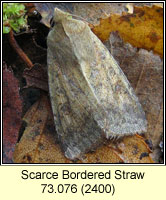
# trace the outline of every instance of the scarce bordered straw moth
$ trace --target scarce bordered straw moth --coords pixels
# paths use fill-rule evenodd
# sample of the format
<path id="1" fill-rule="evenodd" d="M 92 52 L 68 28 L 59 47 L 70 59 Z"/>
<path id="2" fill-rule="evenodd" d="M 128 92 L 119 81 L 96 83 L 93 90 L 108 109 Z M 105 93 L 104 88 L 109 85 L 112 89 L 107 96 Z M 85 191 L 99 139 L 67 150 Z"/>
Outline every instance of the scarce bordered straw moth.
<path id="1" fill-rule="evenodd" d="M 86 22 L 80 20 L 72 19 L 70 14 L 55 8 L 54 18 L 55 24 L 53 28 L 49 33 L 47 41 L 48 47 L 48 55 L 47 59 L 48 65 L 49 89 L 55 125 L 59 140 L 66 157 L 72 160 L 80 158 L 87 152 L 93 150 L 103 143 L 105 137 L 108 139 L 145 132 L 147 128 L 147 123 L 145 118 L 145 114 L 133 89 L 123 72 L 109 51 L 91 30 Z"/>

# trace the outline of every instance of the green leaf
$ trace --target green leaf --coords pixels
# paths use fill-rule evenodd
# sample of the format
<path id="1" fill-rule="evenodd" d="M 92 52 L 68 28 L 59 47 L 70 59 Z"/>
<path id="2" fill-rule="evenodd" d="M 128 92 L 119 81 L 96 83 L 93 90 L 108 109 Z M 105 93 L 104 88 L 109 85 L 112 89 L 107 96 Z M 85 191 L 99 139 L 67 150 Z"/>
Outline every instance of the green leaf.
<path id="1" fill-rule="evenodd" d="M 20 26 L 24 26 L 26 23 L 25 19 L 23 17 L 18 19 L 18 23 Z"/>
<path id="2" fill-rule="evenodd" d="M 25 6 L 23 4 L 19 3 L 3 3 L 3 24 L 8 26 L 8 23 L 12 29 L 17 32 L 19 32 L 21 28 L 26 27 L 27 25 L 27 20 L 24 16 L 25 12 L 26 12 L 25 10 Z M 7 32 L 7 30 L 5 30 L 9 28 L 5 28 L 4 32 Z"/>
<path id="3" fill-rule="evenodd" d="M 10 32 L 10 27 L 4 26 L 3 27 L 3 33 L 6 34 Z"/>

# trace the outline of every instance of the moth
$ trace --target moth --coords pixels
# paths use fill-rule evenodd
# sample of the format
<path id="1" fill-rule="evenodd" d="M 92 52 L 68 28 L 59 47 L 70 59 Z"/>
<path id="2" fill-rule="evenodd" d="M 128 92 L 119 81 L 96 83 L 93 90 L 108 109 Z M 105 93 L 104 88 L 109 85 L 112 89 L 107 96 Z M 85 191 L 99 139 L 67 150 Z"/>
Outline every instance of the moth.
<path id="1" fill-rule="evenodd" d="M 72 160 L 81 158 L 86 152 L 94 150 L 103 143 L 104 139 L 118 138 L 127 135 L 145 132 L 147 128 L 147 123 L 144 112 L 134 91 L 123 72 L 113 57 L 108 50 L 98 38 L 91 30 L 86 22 L 72 18 L 70 14 L 56 8 L 55 7 L 54 16 L 55 25 L 49 33 L 47 40 L 48 49 L 47 52 L 48 72 L 49 82 L 49 90 L 56 130 L 60 143 L 66 157 Z"/>

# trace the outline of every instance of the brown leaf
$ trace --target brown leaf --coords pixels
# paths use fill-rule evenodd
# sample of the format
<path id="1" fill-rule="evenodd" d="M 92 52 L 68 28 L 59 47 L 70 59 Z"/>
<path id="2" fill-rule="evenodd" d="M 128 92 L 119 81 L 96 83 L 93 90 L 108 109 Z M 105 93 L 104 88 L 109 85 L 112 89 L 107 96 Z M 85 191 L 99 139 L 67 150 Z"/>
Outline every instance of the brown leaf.
<path id="1" fill-rule="evenodd" d="M 47 120 L 48 113 L 47 109 L 44 109 L 43 106 L 47 107 L 46 103 L 46 99 L 44 98 L 42 98 L 41 102 L 40 101 L 39 101 L 33 105 L 33 106 L 26 114 L 23 119 L 29 124 L 24 133 L 24 135 L 21 139 L 20 145 L 18 150 L 16 149 L 15 153 L 20 150 L 22 161 L 22 162 L 31 163 L 35 162 L 36 156 L 38 153 L 38 149 L 40 146 L 40 142 L 42 139 L 42 133 L 45 126 L 45 124 Z M 41 103 L 42 101 L 43 103 L 43 105 L 41 105 Z"/>
<path id="2" fill-rule="evenodd" d="M 151 140 L 155 147 L 157 147 L 162 135 L 163 129 L 162 125 L 163 123 L 162 115 L 163 109 L 163 64 L 160 58 L 145 50 L 141 50 L 137 51 L 137 49 L 128 44 L 124 44 L 120 38 L 117 39 L 116 36 L 112 38 L 112 33 L 110 38 L 111 46 L 111 52 L 118 62 L 134 88 L 144 109 L 145 110 L 148 122 L 148 131 L 146 137 Z M 152 161 L 149 155 L 150 151 L 146 143 L 144 143 L 142 138 L 138 138 L 134 136 L 135 137 L 128 137 L 119 142 L 119 147 L 121 151 L 114 147 L 115 143 L 110 142 L 110 144 L 104 145 L 95 151 L 97 152 L 89 153 L 79 162 L 92 163 L 100 162 L 104 163 L 129 162 L 137 162 L 148 163 Z M 59 146 L 55 141 L 54 131 L 52 130 L 47 136 L 43 133 L 43 140 L 44 148 L 42 152 L 40 156 L 36 156 L 33 162 L 54 163 L 61 163 L 72 162 L 65 158 L 61 151 Z M 26 153 L 21 153 L 23 146 L 21 140 L 16 149 L 15 154 L 15 162 L 25 162 L 23 158 Z M 26 151 L 28 151 L 28 145 L 26 145 Z M 26 144 L 26 140 L 24 140 L 25 144 Z M 31 162 L 33 161 L 26 161 Z"/>
<path id="3" fill-rule="evenodd" d="M 67 159 L 66 159 L 57 142 L 56 135 L 54 128 L 54 124 L 52 115 L 47 97 L 42 97 L 39 101 L 32 106 L 29 111 L 25 114 L 24 119 L 28 124 L 24 133 L 20 141 L 17 145 L 14 154 L 14 162 L 17 163 L 74 163 Z M 139 163 L 141 162 L 146 163 L 151 163 L 153 162 L 150 156 L 149 157 L 150 150 L 145 142 L 144 142 L 142 137 L 135 136 L 131 137 L 126 137 L 120 142 L 118 147 L 118 141 L 113 143 L 111 141 L 107 144 L 99 148 L 94 152 L 88 153 L 80 160 L 76 163 L 121 163 L 125 162 L 126 163 L 130 162 Z M 118 149 L 121 148 L 121 151 Z M 137 152 L 134 150 L 137 149 Z"/>
<path id="4" fill-rule="evenodd" d="M 106 16 L 112 12 L 121 13 L 125 10 L 125 9 L 124 5 L 126 4 L 121 3 L 121 8 L 118 4 L 114 3 L 34 3 L 32 7 L 32 5 L 27 5 L 30 11 L 33 12 L 35 8 L 38 11 L 42 17 L 41 22 L 42 23 L 46 26 L 50 28 L 50 23 L 53 17 L 54 12 L 54 8 L 56 7 L 72 14 L 81 18 L 86 21 L 87 21 L 92 24 L 97 24 L 99 23 L 99 19 Z M 30 3 L 25 3 L 28 4 Z"/>
<path id="5" fill-rule="evenodd" d="M 56 142 L 56 136 L 54 128 L 54 123 L 52 118 L 52 114 L 47 97 L 43 96 L 40 100 L 33 105 L 27 112 L 24 117 L 23 120 L 27 122 L 28 126 L 26 128 L 22 137 L 20 141 L 17 145 L 14 154 L 14 162 L 19 163 L 54 163 L 63 162 L 63 164 L 66 160 L 61 151 L 59 146 Z"/>
<path id="6" fill-rule="evenodd" d="M 136 47 L 143 48 L 148 50 L 152 50 L 156 53 L 160 55 L 162 58 L 163 54 L 163 8 L 154 5 L 151 7 L 146 7 L 148 6 L 140 7 L 134 7 L 134 11 L 133 14 L 123 13 L 123 15 L 122 16 L 114 14 L 107 18 L 103 19 L 100 20 L 100 24 L 98 26 L 94 26 L 92 29 L 95 34 L 103 41 L 108 40 L 109 36 L 112 31 L 118 31 L 120 35 L 120 36 L 125 42 L 129 42 L 131 44 Z"/>
<path id="7" fill-rule="evenodd" d="M 101 2 L 103 3 L 24 3 L 29 12 L 33 13 L 34 10 L 37 10 L 40 14 L 42 16 L 41 23 L 50 28 L 50 24 L 52 17 L 53 19 L 54 8 L 56 7 L 72 14 L 75 16 L 78 16 L 78 18 L 81 18 L 86 21 L 93 25 L 96 25 L 100 23 L 100 19 L 103 18 L 107 18 L 111 14 L 117 14 L 122 15 L 123 12 L 132 13 L 129 11 L 129 7 L 133 6 L 133 4 L 137 5 L 138 6 L 143 6 L 147 5 L 151 6 L 155 3 L 129 3 L 132 5 L 130 5 L 127 3 L 105 3 Z M 158 6 L 160 5 L 155 4 Z"/>
<path id="8" fill-rule="evenodd" d="M 152 50 L 158 54 L 162 57 L 163 55 L 163 9 L 160 5 L 156 4 L 148 4 L 151 6 L 146 6 L 146 3 L 135 3 L 136 6 L 131 4 L 123 3 L 116 4 L 118 3 L 34 3 L 34 7 L 41 14 L 42 18 L 41 22 L 50 28 L 50 23 L 53 16 L 53 12 L 55 7 L 57 7 L 63 10 L 71 13 L 76 16 L 80 17 L 91 24 L 92 31 L 103 41 L 108 40 L 110 33 L 114 31 L 118 31 L 121 37 L 124 41 L 129 43 L 136 47 L 143 48 L 148 50 Z M 141 5 L 143 7 L 137 7 Z"/>
<path id="9" fill-rule="evenodd" d="M 120 66 L 124 72 L 130 82 L 136 93 L 146 114 L 146 116 L 148 123 L 148 130 L 146 134 L 146 137 L 152 140 L 155 149 L 157 147 L 161 139 L 163 132 L 163 62 L 160 57 L 155 55 L 151 52 L 141 49 L 139 51 L 135 48 L 128 44 L 125 44 L 120 38 L 117 33 L 112 33 L 110 39 L 111 46 L 109 47 L 112 53 L 115 58 L 119 62 Z"/>
<path id="10" fill-rule="evenodd" d="M 19 91 L 19 83 L 17 79 L 15 78 L 11 69 L 7 69 L 7 67 L 4 63 L 3 70 L 3 162 L 6 163 L 12 163 L 12 159 L 15 146 L 16 143 L 18 138 L 18 135 L 21 123 L 22 105 L 22 99 L 20 98 Z"/>
<path id="11" fill-rule="evenodd" d="M 46 68 L 45 70 L 43 66 L 39 64 L 35 64 L 32 69 L 27 69 L 27 67 L 24 71 L 23 76 L 26 80 L 27 84 L 25 88 L 32 87 L 38 88 L 43 90 L 48 91 L 48 78 Z"/>
<path id="12" fill-rule="evenodd" d="M 118 143 L 118 147 L 121 151 L 121 159 L 122 157 L 124 161 L 125 160 L 126 163 L 153 163 L 153 161 L 149 155 L 150 152 L 151 154 L 151 151 L 147 144 L 145 143 L 144 138 L 138 135 L 134 135 L 136 136 L 129 136 L 124 138 L 122 142 Z"/>

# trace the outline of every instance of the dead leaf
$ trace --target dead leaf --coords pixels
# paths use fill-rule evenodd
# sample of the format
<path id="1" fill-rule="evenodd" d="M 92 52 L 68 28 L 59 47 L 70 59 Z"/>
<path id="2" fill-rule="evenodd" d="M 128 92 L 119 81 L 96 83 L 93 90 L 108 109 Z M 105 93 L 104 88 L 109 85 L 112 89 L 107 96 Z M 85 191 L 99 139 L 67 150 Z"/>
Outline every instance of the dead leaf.
<path id="1" fill-rule="evenodd" d="M 56 7 L 72 14 L 79 17 L 93 25 L 97 25 L 100 23 L 100 19 L 108 18 L 110 14 L 117 14 L 122 15 L 123 12 L 131 13 L 131 10 L 133 10 L 132 6 L 136 5 L 137 6 L 142 6 L 142 7 L 146 5 L 151 6 L 156 3 L 130 3 L 105 3 L 101 2 L 103 3 L 24 3 L 29 13 L 31 12 L 33 15 L 34 10 L 37 10 L 40 14 L 42 16 L 41 23 L 50 28 L 50 24 L 52 17 L 53 19 L 54 8 Z"/>
<path id="2" fill-rule="evenodd" d="M 145 112 L 148 123 L 148 129 L 146 135 L 147 138 L 152 140 L 154 147 L 156 149 L 160 141 L 163 134 L 163 62 L 159 56 L 155 55 L 151 52 L 142 49 L 138 50 L 129 44 L 125 44 L 122 40 L 117 33 L 111 33 L 110 40 L 110 47 L 108 43 L 107 46 L 110 50 L 112 54 L 119 64 L 134 89 Z"/>
<path id="3" fill-rule="evenodd" d="M 50 28 L 50 23 L 53 16 L 54 8 L 56 7 L 80 17 L 91 24 L 92 31 L 103 41 L 108 40 L 110 33 L 114 31 L 118 31 L 122 39 L 127 42 L 136 47 L 143 48 L 148 50 L 152 50 L 156 53 L 163 57 L 163 7 L 159 4 L 150 4 L 147 7 L 145 2 L 144 4 L 140 3 L 131 4 L 125 3 L 73 3 L 34 3 L 32 8 L 38 10 L 42 17 L 41 22 Z"/>
<path id="4" fill-rule="evenodd" d="M 25 115 L 24 118 L 28 125 L 26 128 L 24 133 L 20 141 L 16 146 L 13 159 L 15 163 L 74 163 L 67 159 L 64 155 L 60 148 L 59 144 L 57 142 L 56 134 L 54 128 L 54 124 L 52 115 L 51 110 L 49 106 L 49 102 L 47 98 L 43 96 L 40 100 L 31 107 Z M 136 136 L 131 137 L 127 137 L 122 140 L 117 148 L 118 141 L 116 142 L 109 141 L 107 144 L 99 148 L 94 152 L 88 153 L 82 158 L 83 159 L 76 162 L 78 163 L 126 163 L 130 162 L 139 163 L 151 163 L 153 162 L 150 156 L 149 157 L 150 150 L 148 146 L 144 141 L 142 137 Z M 122 145 L 126 147 L 122 149 Z M 134 151 L 137 147 L 137 152 Z M 121 149 L 119 152 L 119 146 Z"/>
<path id="5" fill-rule="evenodd" d="M 60 148 L 56 141 L 56 137 L 52 115 L 52 114 L 47 97 L 44 96 L 30 108 L 25 115 L 23 119 L 27 122 L 27 126 L 22 137 L 20 141 L 16 146 L 13 159 L 15 163 L 62 163 L 67 162 L 67 160 L 63 155 L 61 152 Z"/>
<path id="6" fill-rule="evenodd" d="M 27 84 L 25 88 L 32 87 L 38 88 L 44 90 L 44 91 L 48 91 L 48 80 L 47 71 L 43 66 L 39 64 L 35 64 L 32 69 L 24 69 L 23 77 L 26 79 Z"/>
<path id="7" fill-rule="evenodd" d="M 112 31 L 118 31 L 120 35 L 120 37 L 125 41 L 123 42 L 128 42 L 132 45 L 136 47 L 143 48 L 149 50 L 153 50 L 155 54 L 156 53 L 160 55 L 162 58 L 163 54 L 163 8 L 154 5 L 151 7 L 146 6 L 142 7 L 134 7 L 134 11 L 133 14 L 123 13 L 123 15 L 122 16 L 114 14 L 107 18 L 103 19 L 100 20 L 100 24 L 97 26 L 93 26 L 92 31 L 103 41 L 108 40 L 109 36 Z"/>
<path id="8" fill-rule="evenodd" d="M 18 80 L 14 77 L 12 70 L 7 68 L 6 64 L 4 64 L 3 67 L 3 162 L 6 163 L 12 163 L 12 159 L 15 146 L 16 142 L 17 142 L 19 130 L 21 125 L 22 103 L 22 99 L 20 98 L 19 91 L 19 84 Z"/>
<path id="9" fill-rule="evenodd" d="M 111 40 L 111 52 L 117 61 L 128 78 L 133 87 L 136 91 L 138 97 L 146 113 L 147 118 L 148 122 L 148 131 L 146 135 L 147 139 L 152 139 L 152 142 L 156 148 L 161 140 L 161 136 L 163 133 L 163 113 L 163 64 L 161 59 L 157 56 L 152 53 L 142 49 L 138 51 L 135 47 L 134 49 L 130 44 L 124 44 L 121 39 L 115 40 L 117 39 L 111 37 L 110 42 Z M 144 139 L 131 138 L 125 139 L 118 144 L 122 147 L 121 148 L 125 145 L 124 152 L 119 152 L 114 146 L 106 145 L 96 150 L 96 152 L 90 153 L 86 155 L 80 162 L 95 163 L 100 162 L 105 163 L 128 162 L 140 162 L 145 163 L 153 162 L 149 156 L 150 152 L 146 144 L 142 141 Z M 54 131 L 47 134 L 47 136 L 43 135 L 43 142 L 47 151 L 43 150 L 38 157 L 31 161 L 25 160 L 28 162 L 57 163 L 61 163 L 72 162 L 65 158 L 58 145 L 55 140 Z M 151 8 L 138 8 L 138 12 L 136 12 L 136 16 L 126 16 L 135 20 L 138 18 L 138 23 L 140 19 L 149 20 L 150 16 L 153 18 L 150 24 L 152 27 L 152 21 L 155 20 L 155 28 L 157 27 L 156 22 L 156 18 L 159 14 L 153 17 L 151 14 L 158 11 L 154 9 L 155 5 Z M 18 144 L 14 156 L 14 161 L 18 163 L 25 162 L 23 158 L 26 153 L 32 150 L 28 151 L 28 146 L 29 145 L 25 145 L 27 150 L 22 153 L 24 146 L 21 139 L 20 143 Z M 120 22 L 124 25 L 123 23 L 128 23 L 123 16 L 118 16 L 117 21 L 121 20 Z M 141 16 L 137 16 L 142 10 L 147 11 Z M 129 39 L 127 35 L 127 39 L 133 41 L 129 32 Z M 99 30 L 102 30 L 100 26 L 99 24 Z M 161 23 L 161 19 L 159 16 L 159 20 Z M 110 29 L 108 28 L 108 32 L 110 33 Z M 154 159 L 156 163 L 158 159 Z M 108 21 L 108 26 L 111 24 Z M 145 45 L 150 44 L 145 42 Z M 137 154 L 135 159 L 134 154 Z M 119 30 L 121 38 L 121 32 Z M 24 140 L 25 144 L 26 144 L 26 140 Z M 152 13 L 151 9 L 154 11 Z M 128 42 L 132 44 L 129 40 Z M 138 148 L 135 147 L 136 144 Z M 158 41 L 152 40 L 156 42 Z M 110 151 L 108 150 L 113 149 Z"/>
<path id="10" fill-rule="evenodd" d="M 129 136 L 124 138 L 122 142 L 118 143 L 118 147 L 121 151 L 121 158 L 127 163 L 153 163 L 153 161 L 149 155 L 150 152 L 151 154 L 151 151 L 147 144 L 145 143 L 144 138 L 138 135 L 134 135 L 136 136 Z"/>

